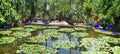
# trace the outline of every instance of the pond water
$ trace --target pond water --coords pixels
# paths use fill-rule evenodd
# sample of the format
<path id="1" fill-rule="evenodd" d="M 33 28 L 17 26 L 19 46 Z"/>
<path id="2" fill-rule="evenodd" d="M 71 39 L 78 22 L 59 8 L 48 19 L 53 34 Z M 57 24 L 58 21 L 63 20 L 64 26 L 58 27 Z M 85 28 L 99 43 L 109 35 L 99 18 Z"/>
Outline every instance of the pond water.
<path id="1" fill-rule="evenodd" d="M 60 40 L 64 41 L 68 40 L 68 41 L 73 42 L 77 45 L 76 46 L 75 48 L 67 48 L 69 49 L 62 48 L 58 48 L 55 50 L 58 50 L 57 54 L 86 54 L 81 52 L 84 52 L 82 51 L 88 52 L 86 51 L 91 51 L 97 49 L 97 45 L 98 46 L 100 45 L 98 43 L 98 45 L 95 43 L 97 42 L 93 42 L 91 40 L 87 40 L 90 41 L 92 42 L 90 42 L 89 43 L 88 41 L 89 45 L 82 45 L 82 47 L 80 47 L 82 43 L 83 44 L 84 44 L 84 40 L 86 38 L 87 39 L 91 38 L 89 39 L 94 38 L 96 39 L 99 38 L 97 39 L 101 38 L 101 37 L 98 37 L 102 35 L 102 34 L 101 34 L 94 32 L 95 31 L 91 28 L 85 28 L 86 30 L 85 31 L 80 29 L 81 30 L 72 31 L 72 30 L 65 32 L 61 32 L 59 31 L 59 33 L 63 33 L 58 37 L 55 37 L 49 36 L 47 40 L 46 38 L 46 42 L 41 44 L 37 43 L 29 43 L 25 42 L 29 39 L 28 38 L 20 39 L 22 40 L 17 40 L 13 43 L 6 45 L 0 45 L 0 54 L 26 54 L 24 53 L 16 53 L 16 51 L 20 48 L 17 46 L 20 46 L 25 43 L 28 44 L 34 44 L 43 45 L 47 47 L 49 47 L 53 49 L 55 49 L 54 46 L 53 45 L 56 41 Z M 67 28 L 65 27 L 60 27 L 56 28 L 49 28 L 41 29 L 31 32 L 32 34 L 33 35 L 29 37 L 29 38 L 33 37 L 37 35 L 44 35 L 44 33 L 45 35 L 44 30 L 54 29 L 58 31 L 58 30 L 62 29 L 60 30 L 65 29 Z M 79 32 L 79 33 L 83 32 L 84 33 L 88 33 L 88 35 L 87 36 L 79 37 L 78 37 L 74 35 L 71 34 L 75 32 Z M 110 42 L 110 44 L 109 42 L 110 47 L 116 46 L 120 46 L 119 43 L 115 44 L 114 44 Z M 107 51 L 105 51 L 109 53 L 111 52 Z M 68 29 L 72 29 L 74 28 L 70 28 Z M 99 48 L 100 50 L 103 48 Z M 90 43 L 91 43 L 93 44 L 90 45 Z M 86 43 L 88 42 L 85 41 L 85 42 Z M 107 35 L 103 35 L 104 36 L 105 36 Z M 102 39 L 103 38 L 104 38 L 103 36 Z M 93 41 L 95 41 L 94 39 Z M 61 44 L 60 42 L 59 44 Z M 97 51 L 99 51 L 98 49 Z"/>

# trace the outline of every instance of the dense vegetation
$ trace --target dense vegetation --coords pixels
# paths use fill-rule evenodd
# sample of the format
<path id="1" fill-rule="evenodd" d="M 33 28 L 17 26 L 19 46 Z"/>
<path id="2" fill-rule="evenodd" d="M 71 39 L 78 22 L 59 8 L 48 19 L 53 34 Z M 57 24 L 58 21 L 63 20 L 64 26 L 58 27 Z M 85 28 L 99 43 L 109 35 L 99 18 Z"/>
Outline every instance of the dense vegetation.
<path id="1" fill-rule="evenodd" d="M 65 20 L 69 23 L 72 24 L 74 22 L 84 22 L 82 21 L 86 20 L 88 24 L 93 23 L 91 19 L 92 19 L 92 15 L 98 16 L 99 17 L 101 22 L 105 24 L 110 23 L 110 24 L 114 24 L 115 26 L 115 30 L 120 30 L 120 20 L 119 22 L 120 18 L 119 19 L 120 15 L 120 11 L 119 13 L 120 7 L 120 0 L 104 0 L 106 1 L 102 0 L 0 0 L 0 25 L 10 24 L 14 22 L 21 22 L 21 18 L 25 17 L 25 18 L 29 17 L 30 19 L 28 20 L 32 20 L 35 19 L 36 16 L 39 16 L 44 18 L 48 20 L 53 19 L 59 18 L 60 22 L 61 20 Z"/>

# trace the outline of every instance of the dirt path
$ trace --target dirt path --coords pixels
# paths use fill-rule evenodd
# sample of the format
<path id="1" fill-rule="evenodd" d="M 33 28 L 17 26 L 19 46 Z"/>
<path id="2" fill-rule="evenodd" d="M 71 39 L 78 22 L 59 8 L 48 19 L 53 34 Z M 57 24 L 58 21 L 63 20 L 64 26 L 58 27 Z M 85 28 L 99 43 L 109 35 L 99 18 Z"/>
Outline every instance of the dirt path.
<path id="1" fill-rule="evenodd" d="M 53 25 L 70 25 L 65 21 L 61 21 L 60 23 L 57 19 L 56 21 L 53 21 L 48 24 Z M 36 21 L 38 22 L 32 22 L 32 24 L 45 24 L 41 21 Z"/>

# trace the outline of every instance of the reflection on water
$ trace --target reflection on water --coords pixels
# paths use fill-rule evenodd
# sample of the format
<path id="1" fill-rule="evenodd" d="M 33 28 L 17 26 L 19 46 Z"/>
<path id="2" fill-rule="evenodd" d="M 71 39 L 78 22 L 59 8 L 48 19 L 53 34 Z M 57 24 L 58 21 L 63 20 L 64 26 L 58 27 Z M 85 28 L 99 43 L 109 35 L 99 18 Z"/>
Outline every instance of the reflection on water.
<path id="1" fill-rule="evenodd" d="M 58 54 L 70 54 L 70 50 L 68 49 L 61 48 L 57 49 L 59 50 Z"/>
<path id="2" fill-rule="evenodd" d="M 87 31 L 91 37 L 98 37 L 99 35 L 99 33 L 97 33 L 91 28 L 93 27 L 89 27 L 88 26 Z"/>

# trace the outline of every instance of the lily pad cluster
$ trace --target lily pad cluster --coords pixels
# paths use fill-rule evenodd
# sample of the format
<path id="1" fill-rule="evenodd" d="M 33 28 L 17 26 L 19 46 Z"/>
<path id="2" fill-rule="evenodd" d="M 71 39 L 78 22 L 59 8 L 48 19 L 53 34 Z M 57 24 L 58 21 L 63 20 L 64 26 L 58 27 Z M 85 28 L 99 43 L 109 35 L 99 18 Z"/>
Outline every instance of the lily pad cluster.
<path id="1" fill-rule="evenodd" d="M 106 42 L 114 44 L 120 44 L 120 38 L 110 37 L 111 36 L 106 36 L 101 38 L 104 39 Z"/>
<path id="2" fill-rule="evenodd" d="M 21 38 L 30 36 L 32 34 L 29 32 L 17 31 L 19 32 L 14 32 L 12 35 L 17 38 Z"/>
<path id="3" fill-rule="evenodd" d="M 28 42 L 41 43 L 45 43 L 46 41 L 46 39 L 49 39 L 47 37 L 39 35 L 40 36 L 37 36 L 29 38 Z"/>
<path id="4" fill-rule="evenodd" d="M 86 51 L 82 52 L 82 54 L 109 54 L 109 52 L 101 51 Z"/>
<path id="5" fill-rule="evenodd" d="M 120 54 L 120 47 L 119 46 L 115 46 L 111 48 L 113 53 L 114 54 Z"/>
<path id="6" fill-rule="evenodd" d="M 71 32 L 76 31 L 72 28 L 62 28 L 58 30 L 61 32 Z"/>
<path id="7" fill-rule="evenodd" d="M 46 26 L 46 28 L 59 28 L 59 26 Z"/>
<path id="8" fill-rule="evenodd" d="M 24 30 L 24 28 L 20 27 L 14 27 L 16 28 L 12 28 L 9 30 L 17 31 Z"/>
<path id="9" fill-rule="evenodd" d="M 102 40 L 99 38 L 84 38 L 79 42 L 81 42 L 80 47 L 84 47 L 88 50 L 86 51 L 100 51 L 102 49 L 109 48 L 110 46 L 106 41 Z"/>
<path id="10" fill-rule="evenodd" d="M 9 30 L 3 30 L 5 31 L 0 31 L 1 36 L 2 35 L 6 35 L 7 36 L 11 34 L 13 32 Z"/>
<path id="11" fill-rule="evenodd" d="M 41 26 L 35 25 L 26 25 L 25 28 L 29 28 L 38 29 L 42 29 L 47 28 L 45 26 Z"/>
<path id="12" fill-rule="evenodd" d="M 44 26 L 35 26 L 31 28 L 38 29 L 43 29 L 47 27 Z"/>
<path id="13" fill-rule="evenodd" d="M 56 38 L 61 36 L 62 34 L 63 33 L 59 33 L 56 29 L 46 29 L 48 30 L 44 30 L 43 33 L 46 37 L 55 37 Z"/>
<path id="14" fill-rule="evenodd" d="M 70 34 L 77 37 L 84 37 L 90 35 L 88 33 L 84 32 L 74 32 Z"/>
<path id="15" fill-rule="evenodd" d="M 13 43 L 16 39 L 13 37 L 3 37 L 1 38 L 0 39 L 0 44 L 8 44 Z"/>
<path id="16" fill-rule="evenodd" d="M 75 28 L 75 30 L 86 31 L 86 28 Z"/>
<path id="17" fill-rule="evenodd" d="M 53 47 L 56 48 L 63 48 L 68 49 L 77 47 L 75 46 L 77 45 L 73 42 L 71 42 L 67 40 L 57 40 L 59 41 L 55 41 L 53 44 Z"/>
<path id="18" fill-rule="evenodd" d="M 50 32 L 48 33 L 58 32 L 56 29 L 47 29 L 42 32 L 47 33 Z"/>
<path id="19" fill-rule="evenodd" d="M 24 45 L 19 46 L 19 50 L 17 50 L 17 53 L 21 53 L 21 52 L 25 54 L 57 54 L 58 51 L 54 49 L 43 46 L 35 44 L 34 45 L 22 44 Z"/>
<path id="20" fill-rule="evenodd" d="M 27 28 L 31 28 L 35 26 L 36 25 L 26 25 L 23 27 Z"/>
<path id="21" fill-rule="evenodd" d="M 50 32 L 43 35 L 46 35 L 44 36 L 51 37 L 58 38 L 59 37 L 63 34 L 61 33 L 54 32 Z"/>
<path id="22" fill-rule="evenodd" d="M 35 30 L 37 29 L 30 28 L 26 28 L 22 31 L 30 32 Z"/>

